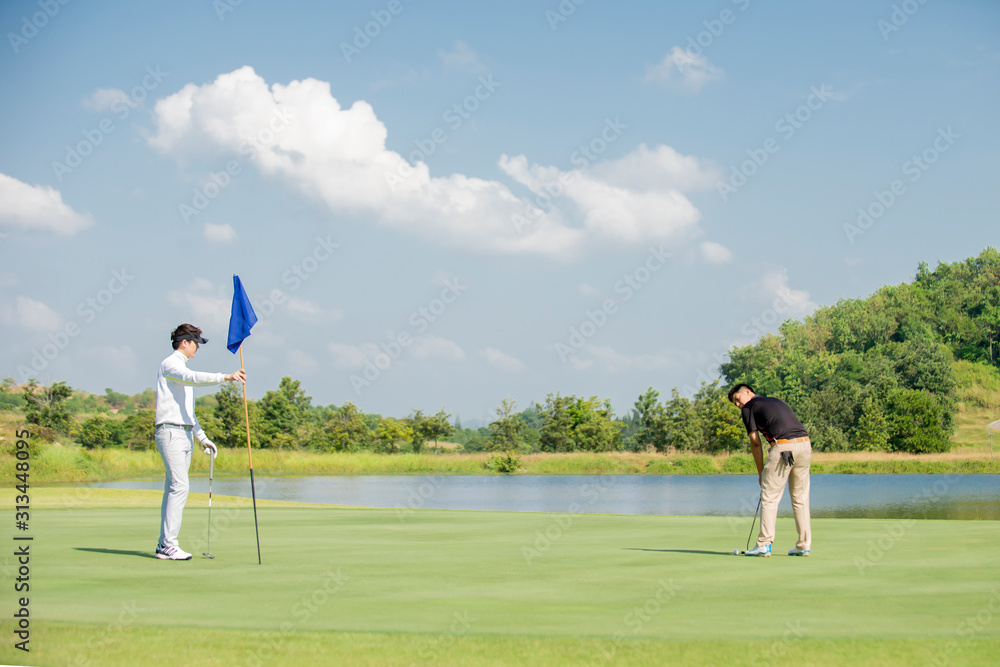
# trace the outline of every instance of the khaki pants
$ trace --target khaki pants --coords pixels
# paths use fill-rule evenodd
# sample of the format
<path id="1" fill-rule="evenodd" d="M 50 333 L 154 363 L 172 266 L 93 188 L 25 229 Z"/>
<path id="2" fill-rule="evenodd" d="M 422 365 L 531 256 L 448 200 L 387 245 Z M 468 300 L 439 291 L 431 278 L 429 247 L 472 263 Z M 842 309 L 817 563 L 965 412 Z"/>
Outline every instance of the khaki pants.
<path id="1" fill-rule="evenodd" d="M 768 451 L 762 475 L 761 494 L 761 514 L 760 531 L 757 542 L 758 546 L 772 544 L 774 540 L 778 505 L 782 497 L 787 480 L 798 538 L 796 548 L 803 551 L 810 550 L 811 542 L 810 511 L 809 504 L 811 445 L 809 441 L 776 445 Z M 794 459 L 794 466 L 788 466 L 781 458 L 782 451 L 791 451 Z"/>

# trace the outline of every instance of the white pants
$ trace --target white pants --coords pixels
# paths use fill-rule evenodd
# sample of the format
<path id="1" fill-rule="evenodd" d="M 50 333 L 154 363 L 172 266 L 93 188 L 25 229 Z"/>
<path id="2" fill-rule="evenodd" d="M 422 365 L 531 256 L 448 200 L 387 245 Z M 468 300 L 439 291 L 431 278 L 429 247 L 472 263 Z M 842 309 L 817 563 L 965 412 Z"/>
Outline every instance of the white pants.
<path id="1" fill-rule="evenodd" d="M 193 433 L 182 428 L 158 424 L 155 431 L 155 443 L 165 465 L 165 476 L 164 493 L 161 505 L 161 528 L 159 544 L 165 547 L 179 547 L 178 536 L 182 521 L 182 516 L 189 490 L 188 476 L 193 448 Z"/>

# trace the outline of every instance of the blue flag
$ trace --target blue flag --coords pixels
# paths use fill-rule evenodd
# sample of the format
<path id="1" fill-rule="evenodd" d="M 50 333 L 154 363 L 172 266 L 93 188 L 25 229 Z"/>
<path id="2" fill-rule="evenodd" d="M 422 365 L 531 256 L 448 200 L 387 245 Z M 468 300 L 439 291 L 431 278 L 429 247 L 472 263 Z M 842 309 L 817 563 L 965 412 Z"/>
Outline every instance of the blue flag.
<path id="1" fill-rule="evenodd" d="M 234 354 L 238 351 L 244 339 L 251 335 L 251 328 L 258 320 L 247 295 L 238 276 L 233 275 L 234 290 L 228 336 L 227 348 Z"/>

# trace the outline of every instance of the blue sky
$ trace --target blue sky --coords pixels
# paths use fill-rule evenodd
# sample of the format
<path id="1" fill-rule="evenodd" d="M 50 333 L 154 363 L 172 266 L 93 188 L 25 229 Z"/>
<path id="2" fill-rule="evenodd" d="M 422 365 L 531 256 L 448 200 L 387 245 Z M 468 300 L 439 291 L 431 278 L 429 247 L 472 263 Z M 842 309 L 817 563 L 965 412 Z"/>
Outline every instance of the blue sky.
<path id="1" fill-rule="evenodd" d="M 208 0 L 170 2 L 6 2 L 0 10 L 0 89 L 6 102 L 0 127 L 0 322 L 4 376 L 134 393 L 151 386 L 174 325 L 192 321 L 211 339 L 190 364 L 194 369 L 231 371 L 239 362 L 224 348 L 234 272 L 240 275 L 261 318 L 244 348 L 252 398 L 291 375 L 319 405 L 353 402 L 366 411 L 402 417 L 415 408 L 487 420 L 507 394 L 523 408 L 553 392 L 609 398 L 622 414 L 646 388 L 689 390 L 711 377 L 727 351 L 776 329 L 781 320 L 911 279 L 919 262 L 958 261 L 996 244 L 1000 6 L 993 2 L 599 2 L 416 3 L 408 0 L 350 3 Z"/>

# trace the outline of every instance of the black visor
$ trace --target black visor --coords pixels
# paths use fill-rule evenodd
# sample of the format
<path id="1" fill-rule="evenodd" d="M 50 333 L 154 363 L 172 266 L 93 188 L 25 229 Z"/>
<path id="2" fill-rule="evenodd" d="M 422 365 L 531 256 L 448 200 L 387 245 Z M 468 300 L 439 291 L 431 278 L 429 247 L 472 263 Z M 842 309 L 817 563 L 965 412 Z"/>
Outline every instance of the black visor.
<path id="1" fill-rule="evenodd" d="M 190 340 L 195 342 L 199 344 L 199 345 L 207 343 L 209 340 L 198 335 L 192 334 L 185 334 L 173 339 L 178 343 L 185 340 Z"/>

